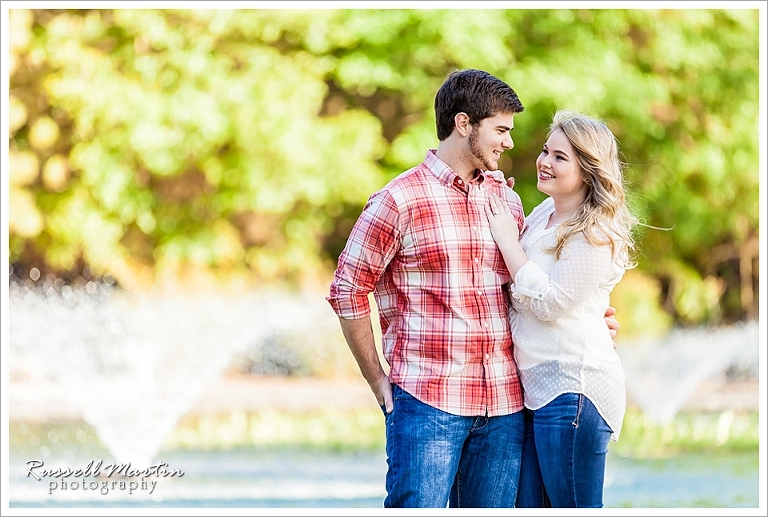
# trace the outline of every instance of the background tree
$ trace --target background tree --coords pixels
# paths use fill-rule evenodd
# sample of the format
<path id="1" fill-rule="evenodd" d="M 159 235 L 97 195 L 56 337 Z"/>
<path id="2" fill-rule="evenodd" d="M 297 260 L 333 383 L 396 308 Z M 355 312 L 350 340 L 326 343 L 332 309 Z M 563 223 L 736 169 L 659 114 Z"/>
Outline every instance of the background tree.
<path id="1" fill-rule="evenodd" d="M 433 105 L 436 90 L 452 68 L 482 68 L 510 83 L 527 108 L 516 118 L 515 147 L 499 164 L 513 176 L 528 211 L 543 198 L 535 187 L 534 165 L 552 115 L 559 108 L 579 109 L 604 118 L 618 135 L 627 161 L 633 207 L 647 224 L 671 230 L 641 230 L 639 268 L 628 275 L 611 298 L 622 312 L 623 331 L 662 329 L 674 321 L 684 324 L 717 323 L 756 317 L 758 241 L 758 9 L 624 10 L 611 9 L 513 10 L 16 10 L 10 10 L 10 94 L 9 105 L 10 257 L 16 274 L 23 276 L 31 269 L 69 281 L 109 274 L 129 290 L 156 283 L 212 281 L 326 283 L 350 229 L 369 194 L 402 171 L 420 162 L 428 148 L 436 146 Z"/>

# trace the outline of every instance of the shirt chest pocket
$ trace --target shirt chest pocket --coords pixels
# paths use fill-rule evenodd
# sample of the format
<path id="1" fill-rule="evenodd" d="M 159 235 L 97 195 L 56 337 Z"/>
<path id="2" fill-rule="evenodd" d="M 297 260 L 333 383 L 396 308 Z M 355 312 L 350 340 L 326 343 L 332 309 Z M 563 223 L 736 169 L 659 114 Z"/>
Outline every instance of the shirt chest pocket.
<path id="1" fill-rule="evenodd" d="M 432 271 L 443 271 L 448 270 L 451 266 L 451 256 L 456 254 L 456 250 L 452 250 L 442 241 L 421 239 L 421 241 L 414 239 L 412 245 L 403 247 L 400 256 L 403 267 L 407 270 L 413 270 L 425 272 Z"/>

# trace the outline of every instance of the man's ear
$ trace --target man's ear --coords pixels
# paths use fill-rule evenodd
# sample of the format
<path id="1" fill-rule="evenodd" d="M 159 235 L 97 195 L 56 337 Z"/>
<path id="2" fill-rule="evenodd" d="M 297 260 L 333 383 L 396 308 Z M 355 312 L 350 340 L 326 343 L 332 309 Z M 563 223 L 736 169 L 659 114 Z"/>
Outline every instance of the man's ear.
<path id="1" fill-rule="evenodd" d="M 459 134 L 460 136 L 464 137 L 468 135 L 471 129 L 471 125 L 469 120 L 469 116 L 464 112 L 460 112 L 455 115 L 454 119 L 455 129 Z"/>

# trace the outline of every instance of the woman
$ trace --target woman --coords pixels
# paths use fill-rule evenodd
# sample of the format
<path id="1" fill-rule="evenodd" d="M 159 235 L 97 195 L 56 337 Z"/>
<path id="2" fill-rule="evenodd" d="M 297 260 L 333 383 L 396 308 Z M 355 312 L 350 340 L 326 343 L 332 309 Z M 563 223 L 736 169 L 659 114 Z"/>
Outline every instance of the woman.
<path id="1" fill-rule="evenodd" d="M 517 226 L 507 205 L 492 196 L 486 210 L 492 232 L 512 277 L 510 318 L 515 346 L 515 356 L 524 389 L 526 421 L 526 437 L 517 503 L 522 507 L 601 507 L 608 441 L 619 439 L 626 401 L 624 374 L 603 317 L 609 302 L 609 294 L 628 268 L 634 267 L 629 256 L 634 247 L 631 228 L 636 221 L 627 209 L 617 139 L 603 122 L 575 112 L 557 111 L 541 153 L 537 159 L 538 189 L 549 196 L 527 216 L 522 236 L 518 236 Z"/>

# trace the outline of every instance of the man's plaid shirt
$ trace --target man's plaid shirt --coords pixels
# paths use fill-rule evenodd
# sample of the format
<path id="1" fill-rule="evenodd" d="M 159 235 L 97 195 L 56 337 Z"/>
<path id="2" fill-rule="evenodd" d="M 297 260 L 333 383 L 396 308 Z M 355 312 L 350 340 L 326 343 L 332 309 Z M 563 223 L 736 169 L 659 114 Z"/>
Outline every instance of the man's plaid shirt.
<path id="1" fill-rule="evenodd" d="M 381 325 L 383 353 L 390 366 L 389 379 L 421 401 L 446 412 L 458 415 L 507 415 L 523 408 L 522 391 L 516 368 L 507 310 L 508 299 L 502 286 L 511 278 L 491 234 L 484 208 L 492 191 L 507 201 L 522 233 L 524 214 L 519 196 L 506 186 L 502 172 L 476 172 L 475 177 L 468 185 L 430 150 L 422 164 L 403 173 L 370 197 L 352 231 L 341 255 L 327 299 L 338 316 L 347 319 L 361 319 L 371 314 L 368 293 L 374 292 Z"/>

